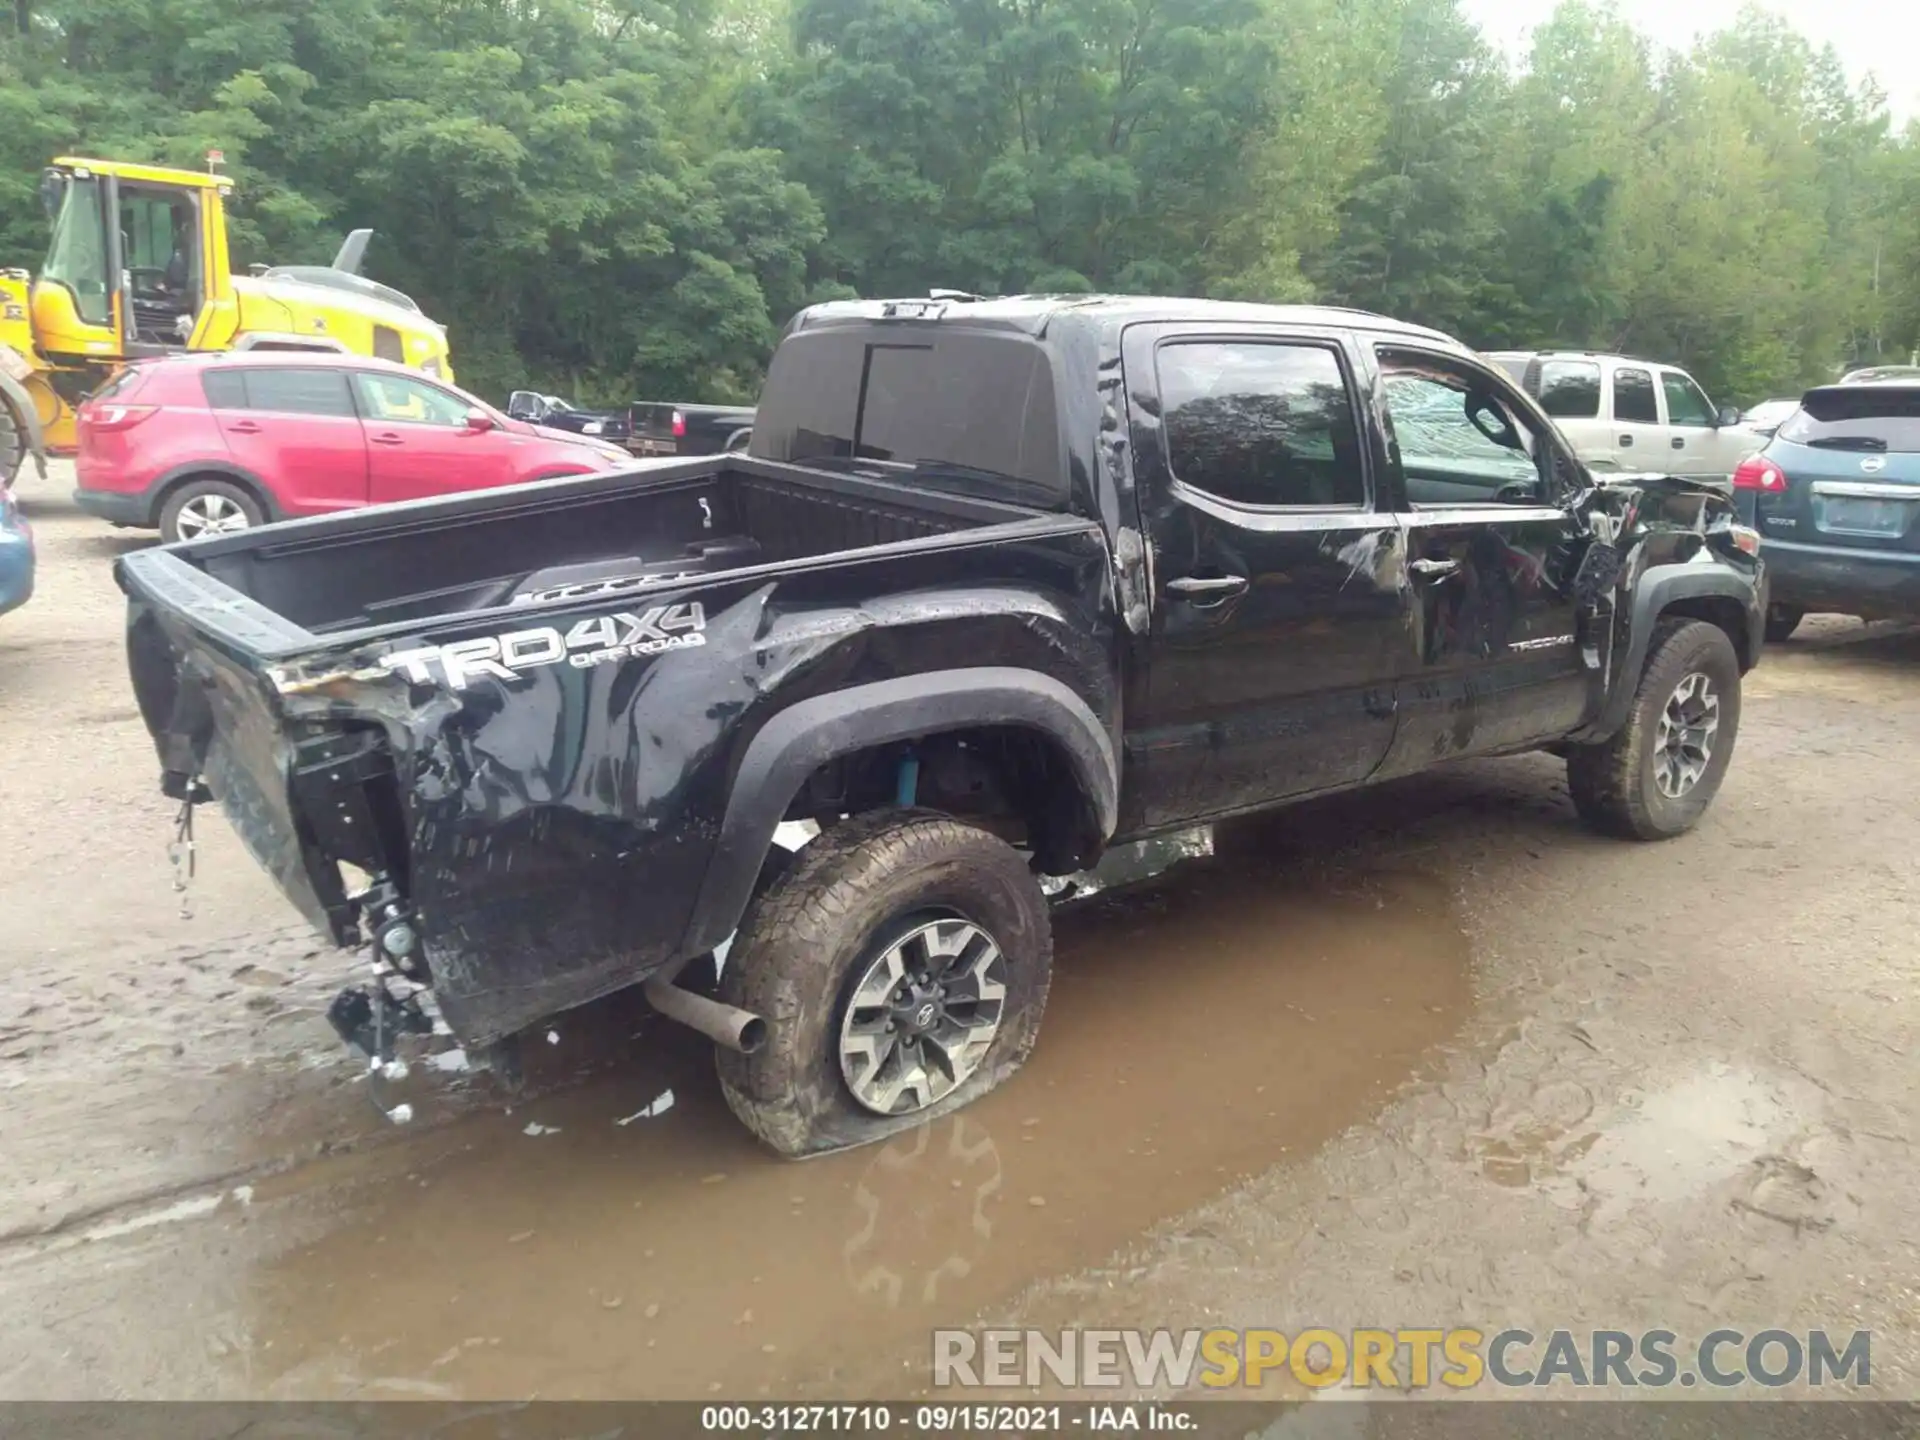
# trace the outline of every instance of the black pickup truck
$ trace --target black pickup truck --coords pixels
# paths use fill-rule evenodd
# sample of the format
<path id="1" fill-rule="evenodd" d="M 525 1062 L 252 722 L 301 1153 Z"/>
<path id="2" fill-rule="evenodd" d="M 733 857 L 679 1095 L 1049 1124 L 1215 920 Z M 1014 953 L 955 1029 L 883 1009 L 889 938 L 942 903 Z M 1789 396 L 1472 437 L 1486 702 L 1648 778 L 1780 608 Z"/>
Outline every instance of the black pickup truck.
<path id="1" fill-rule="evenodd" d="M 282 524 L 123 557 L 132 679 L 172 797 L 214 800 L 296 906 L 340 945 L 369 944 L 374 980 L 334 1004 L 340 1032 L 375 1052 L 437 1016 L 479 1055 L 555 1013 L 638 981 L 658 1009 L 713 1036 L 730 1105 L 768 1144 L 792 1156 L 863 1142 L 953 1109 L 1003 1081 L 1030 1052 L 1050 985 L 1050 918 L 1040 877 L 1080 873 L 1118 842 L 1416 772 L 1447 759 L 1548 749 L 1566 758 L 1576 808 L 1602 830 L 1649 840 L 1680 835 L 1698 820 L 1722 782 L 1739 728 L 1742 676 L 1761 655 L 1765 587 L 1756 538 L 1714 488 L 1657 476 L 1595 483 L 1532 400 L 1452 338 L 1357 312 L 1171 300 L 1075 297 L 834 303 L 798 315 L 773 359 L 749 452 Z M 820 828 L 793 854 L 771 842 L 783 820 Z"/>
<path id="2" fill-rule="evenodd" d="M 748 449 L 756 412 L 753 408 L 711 405 L 654 402 L 633 404 L 629 410 L 629 437 L 625 442 L 633 454 L 645 456 L 694 456 Z"/>

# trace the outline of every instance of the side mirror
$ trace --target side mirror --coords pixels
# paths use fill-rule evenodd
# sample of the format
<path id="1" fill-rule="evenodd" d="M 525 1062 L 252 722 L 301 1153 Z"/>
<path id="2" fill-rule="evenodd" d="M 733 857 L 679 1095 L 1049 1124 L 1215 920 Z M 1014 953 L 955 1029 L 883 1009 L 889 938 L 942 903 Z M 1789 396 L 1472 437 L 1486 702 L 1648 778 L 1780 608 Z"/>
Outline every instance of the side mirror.
<path id="1" fill-rule="evenodd" d="M 470 433 L 482 433 L 496 429 L 496 423 L 492 415 L 476 407 L 468 410 L 465 419 L 465 429 Z"/>
<path id="2" fill-rule="evenodd" d="M 1738 426 L 1740 422 L 1740 411 L 1734 406 L 1722 406 L 1719 411 L 1716 418 L 1716 428 L 1730 428 Z"/>

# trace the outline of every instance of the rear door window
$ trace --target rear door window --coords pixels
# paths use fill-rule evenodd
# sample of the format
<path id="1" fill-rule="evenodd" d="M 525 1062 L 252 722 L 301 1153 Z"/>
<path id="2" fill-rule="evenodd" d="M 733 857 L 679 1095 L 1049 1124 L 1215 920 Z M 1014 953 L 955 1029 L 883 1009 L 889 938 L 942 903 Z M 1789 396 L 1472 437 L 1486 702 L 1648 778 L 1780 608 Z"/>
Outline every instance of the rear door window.
<path id="1" fill-rule="evenodd" d="M 1355 409 L 1340 361 L 1331 347 L 1258 341 L 1207 341 L 1167 343 L 1158 349 L 1157 368 L 1169 465 L 1175 479 L 1225 500 L 1260 507 L 1361 507 L 1366 499 Z"/>
<path id="2" fill-rule="evenodd" d="M 1779 427 L 1779 439 L 1818 448 L 1877 453 L 1920 453 L 1920 385 L 1895 389 L 1837 388 L 1808 392 L 1799 410 Z"/>
<path id="3" fill-rule="evenodd" d="M 1659 423 L 1658 403 L 1650 370 L 1633 367 L 1621 367 L 1614 372 L 1614 419 L 1621 422 L 1653 424 Z"/>
<path id="4" fill-rule="evenodd" d="M 224 372 L 243 377 L 248 409 L 282 413 L 350 417 L 355 413 L 348 391 L 345 375 L 336 370 L 285 368 L 274 367 Z"/>
<path id="5" fill-rule="evenodd" d="M 1591 419 L 1600 416 L 1601 372 L 1598 362 L 1555 360 L 1541 364 L 1538 401 L 1550 416 L 1565 419 Z"/>

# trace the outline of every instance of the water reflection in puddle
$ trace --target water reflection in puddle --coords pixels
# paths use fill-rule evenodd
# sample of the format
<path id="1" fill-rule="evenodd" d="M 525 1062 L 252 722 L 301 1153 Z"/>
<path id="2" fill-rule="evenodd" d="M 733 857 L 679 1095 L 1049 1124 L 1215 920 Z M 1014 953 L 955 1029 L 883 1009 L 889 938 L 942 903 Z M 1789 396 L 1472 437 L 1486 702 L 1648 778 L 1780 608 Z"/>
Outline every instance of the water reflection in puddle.
<path id="1" fill-rule="evenodd" d="M 793 1165 L 757 1148 L 717 1093 L 707 1041 L 672 1026 L 646 1026 L 638 1057 L 569 1092 L 455 1122 L 337 1176 L 319 1165 L 260 1192 L 256 1224 L 275 1206 L 328 1218 L 324 1238 L 286 1253 L 257 1276 L 248 1370 L 277 1395 L 703 1396 L 722 1383 L 729 1395 L 898 1393 L 905 1367 L 924 1367 L 929 1327 L 960 1323 L 1035 1279 L 1095 1264 L 1156 1222 L 1320 1141 L 1369 1111 L 1463 1016 L 1468 994 L 1466 944 L 1439 882 L 1409 874 L 1345 875 L 1332 893 L 1276 851 L 1188 836 L 1125 851 L 1057 912 L 1056 976 L 1041 1041 L 1024 1073 L 971 1109 L 876 1147 Z M 1083 897 L 1177 860 L 1160 878 Z"/>

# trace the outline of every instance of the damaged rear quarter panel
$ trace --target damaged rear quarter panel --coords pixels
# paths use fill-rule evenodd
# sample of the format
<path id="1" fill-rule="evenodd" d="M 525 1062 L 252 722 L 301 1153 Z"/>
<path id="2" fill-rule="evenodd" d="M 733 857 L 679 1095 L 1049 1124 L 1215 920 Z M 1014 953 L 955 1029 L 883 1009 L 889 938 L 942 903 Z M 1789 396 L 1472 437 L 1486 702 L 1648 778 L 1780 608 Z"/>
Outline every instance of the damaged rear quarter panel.
<path id="1" fill-rule="evenodd" d="M 774 578 L 653 593 L 646 604 L 699 603 L 702 644 L 594 664 L 542 663 L 515 669 L 508 680 L 482 670 L 458 690 L 444 682 L 444 666 L 405 662 L 420 649 L 547 626 L 561 632 L 632 603 L 553 607 L 386 640 L 376 647 L 319 654 L 277 671 L 278 701 L 290 719 L 382 727 L 393 756 L 409 851 L 409 885 L 442 1013 L 466 1044 L 482 1044 L 637 980 L 679 955 L 692 904 L 711 861 L 741 753 L 769 717 L 801 699 L 875 680 L 978 665 L 1022 665 L 1063 681 L 1085 699 L 1118 742 L 1108 553 L 1090 526 L 1076 533 L 975 545 L 865 562 L 842 560 Z"/>

